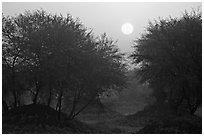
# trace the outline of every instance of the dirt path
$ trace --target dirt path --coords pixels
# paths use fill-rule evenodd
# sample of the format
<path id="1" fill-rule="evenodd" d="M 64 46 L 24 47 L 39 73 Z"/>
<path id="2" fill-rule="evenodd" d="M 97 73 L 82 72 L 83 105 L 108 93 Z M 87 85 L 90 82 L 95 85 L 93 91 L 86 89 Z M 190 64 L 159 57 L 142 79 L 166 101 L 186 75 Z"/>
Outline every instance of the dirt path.
<path id="1" fill-rule="evenodd" d="M 104 133 L 109 133 L 122 134 L 120 133 L 125 134 L 131 134 L 135 133 L 143 127 L 133 126 L 132 126 L 127 123 L 122 123 L 121 125 L 121 120 L 124 120 L 125 118 L 125 116 L 117 116 L 110 118 L 106 117 L 94 118 L 92 115 L 92 119 L 87 117 L 82 117 L 81 121 L 87 124 L 91 127 L 98 130 L 102 131 Z"/>

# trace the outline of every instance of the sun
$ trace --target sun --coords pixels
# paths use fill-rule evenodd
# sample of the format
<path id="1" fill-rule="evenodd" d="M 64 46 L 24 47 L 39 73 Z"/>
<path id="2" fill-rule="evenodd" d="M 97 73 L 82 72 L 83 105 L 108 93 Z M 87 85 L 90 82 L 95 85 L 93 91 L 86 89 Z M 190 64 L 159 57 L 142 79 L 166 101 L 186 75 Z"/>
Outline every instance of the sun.
<path id="1" fill-rule="evenodd" d="M 121 28 L 121 32 L 122 30 L 123 34 L 128 35 L 132 33 L 134 29 L 132 24 L 130 23 L 124 23 Z"/>

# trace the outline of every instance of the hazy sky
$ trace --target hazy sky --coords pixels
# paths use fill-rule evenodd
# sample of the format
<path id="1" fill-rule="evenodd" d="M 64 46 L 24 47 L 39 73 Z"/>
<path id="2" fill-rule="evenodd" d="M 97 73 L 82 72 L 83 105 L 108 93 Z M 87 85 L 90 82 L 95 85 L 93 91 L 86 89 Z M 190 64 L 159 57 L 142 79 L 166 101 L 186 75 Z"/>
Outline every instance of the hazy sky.
<path id="1" fill-rule="evenodd" d="M 173 17 L 180 17 L 185 10 L 189 11 L 193 8 L 198 9 L 196 8 L 201 7 L 201 3 L 198 2 L 196 3 L 189 2 L 181 3 L 176 2 L 174 3 L 167 2 L 163 3 L 140 3 L 136 2 L 130 3 L 119 2 L 115 3 L 103 3 L 99 2 L 95 3 L 83 2 L 73 3 L 69 2 L 65 3 L 59 2 L 49 2 L 51 3 L 44 2 L 40 2 L 30 3 L 32 2 L 24 3 L 20 2 L 16 3 L 11 2 L 7 3 L 4 2 L 2 5 L 2 11 L 4 15 L 17 15 L 24 12 L 26 10 L 33 10 L 41 8 L 50 13 L 60 13 L 64 15 L 70 13 L 74 18 L 78 17 L 83 24 L 88 28 L 93 29 L 94 35 L 98 35 L 106 32 L 108 36 L 115 40 L 118 40 L 118 44 L 117 44 L 122 52 L 128 52 L 132 51 L 131 44 L 133 40 L 139 37 L 141 33 L 144 33 L 145 28 L 147 25 L 149 20 L 152 21 L 155 19 L 158 19 L 158 17 L 165 18 L 169 17 L 170 15 Z M 121 25 L 127 22 L 133 24 L 134 29 L 133 33 L 129 35 L 124 35 L 121 31 Z"/>

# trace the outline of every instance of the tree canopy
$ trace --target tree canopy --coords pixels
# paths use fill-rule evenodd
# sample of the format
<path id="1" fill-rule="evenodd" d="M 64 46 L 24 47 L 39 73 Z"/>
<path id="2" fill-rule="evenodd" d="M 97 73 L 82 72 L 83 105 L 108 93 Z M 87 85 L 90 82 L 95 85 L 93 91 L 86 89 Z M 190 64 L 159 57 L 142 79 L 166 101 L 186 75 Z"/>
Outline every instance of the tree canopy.
<path id="1" fill-rule="evenodd" d="M 3 64 L 3 95 L 8 95 L 10 91 L 13 94 L 14 106 L 20 106 L 21 92 L 30 92 L 32 103 L 46 103 L 50 105 L 51 101 L 55 101 L 56 105 L 56 109 L 60 112 L 66 101 L 71 102 L 69 109 L 70 113 L 70 118 L 75 117 L 80 112 L 92 101 L 97 98 L 102 92 L 114 87 L 120 87 L 124 85 L 124 73 L 125 68 L 122 62 L 123 54 L 120 53 L 114 41 L 106 36 L 106 34 L 96 37 L 78 20 L 74 20 L 70 14 L 67 14 L 66 18 L 61 15 L 52 15 L 42 10 L 38 10 L 33 12 L 28 11 L 15 17 L 3 16 L 2 23 L 2 34 L 3 38 L 2 47 L 3 52 L 2 56 Z M 81 101 L 81 107 L 77 106 Z"/>
<path id="2" fill-rule="evenodd" d="M 139 68 L 138 74 L 141 78 L 141 83 L 147 83 L 154 90 L 153 94 L 159 102 L 166 102 L 171 103 L 171 105 L 177 108 L 184 100 L 187 104 L 190 112 L 194 113 L 197 108 L 201 103 L 202 99 L 202 45 L 202 19 L 200 11 L 193 11 L 190 13 L 185 12 L 181 18 L 176 18 L 160 19 L 160 21 L 150 22 L 147 28 L 147 32 L 141 36 L 142 37 L 134 41 L 134 51 L 131 56 L 136 64 L 138 64 Z"/>

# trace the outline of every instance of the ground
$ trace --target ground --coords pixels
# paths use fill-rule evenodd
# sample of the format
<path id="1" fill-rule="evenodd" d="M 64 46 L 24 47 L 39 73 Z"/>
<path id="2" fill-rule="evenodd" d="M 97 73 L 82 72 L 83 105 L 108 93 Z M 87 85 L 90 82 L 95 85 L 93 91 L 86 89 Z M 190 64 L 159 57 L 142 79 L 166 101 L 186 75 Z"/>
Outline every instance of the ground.
<path id="1" fill-rule="evenodd" d="M 97 114 L 91 115 L 90 113 L 81 115 L 78 118 L 78 119 L 87 124 L 93 128 L 97 128 L 95 129 L 100 130 L 104 133 L 122 133 L 126 133 L 126 134 L 130 133 L 134 133 L 143 127 L 139 126 L 130 126 L 132 125 L 127 122 L 129 121 L 125 122 L 121 122 L 122 120 L 126 120 L 126 116 L 118 113 L 116 112 L 109 111 L 108 113 L 107 111 L 104 113 Z"/>
<path id="2" fill-rule="evenodd" d="M 35 105 L 31 104 L 26 106 L 20 107 L 16 109 L 10 110 L 7 114 L 3 113 L 2 120 L 2 133 L 5 134 L 68 134 L 122 134 L 143 133 L 147 134 L 162 133 L 197 134 L 202 133 L 202 118 L 197 116 L 193 115 L 186 114 L 180 115 L 168 109 L 165 105 L 163 106 L 155 105 L 149 106 L 144 109 L 143 110 L 131 115 L 124 115 L 115 111 L 111 111 L 110 109 L 106 109 L 102 111 L 93 110 L 91 111 L 90 109 L 83 113 L 74 120 L 68 120 L 65 113 L 61 115 L 61 122 L 58 122 L 57 117 L 57 112 L 53 109 L 46 106 L 40 105 Z"/>

